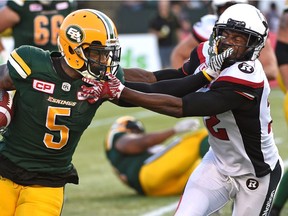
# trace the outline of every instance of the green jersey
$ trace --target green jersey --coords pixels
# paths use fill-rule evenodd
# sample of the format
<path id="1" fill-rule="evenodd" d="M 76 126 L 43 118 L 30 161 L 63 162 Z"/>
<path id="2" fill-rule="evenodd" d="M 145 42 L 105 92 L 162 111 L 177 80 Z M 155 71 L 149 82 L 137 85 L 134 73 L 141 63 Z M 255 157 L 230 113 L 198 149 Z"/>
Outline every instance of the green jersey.
<path id="1" fill-rule="evenodd" d="M 135 189 L 139 194 L 143 194 L 143 190 L 139 179 L 139 174 L 141 169 L 144 164 L 145 160 L 151 157 L 152 155 L 153 154 L 148 151 L 147 151 L 137 154 L 126 154 L 122 153 L 116 149 L 115 144 L 118 139 L 127 133 L 128 132 L 124 132 L 121 130 L 116 129 L 110 131 L 109 136 L 106 142 L 106 155 L 114 169 L 119 178 L 126 184 L 131 187 Z"/>
<path id="2" fill-rule="evenodd" d="M 13 28 L 13 36 L 15 43 L 15 48 L 16 48 L 22 45 L 31 45 L 42 48 L 46 50 L 58 50 L 57 45 L 57 38 L 60 26 L 65 17 L 74 10 L 76 9 L 76 3 L 72 0 L 63 0 L 51 1 L 51 3 L 47 5 L 42 4 L 38 1 L 16 0 L 9 0 L 6 5 L 20 16 L 20 22 L 16 24 Z"/>
<path id="3" fill-rule="evenodd" d="M 22 46 L 12 52 L 7 64 L 10 75 L 16 88 L 16 92 L 14 98 L 15 114 L 8 128 L 7 132 L 3 135 L 4 139 L 4 145 L 0 150 L 0 155 L 2 155 L 18 166 L 30 172 L 39 172 L 53 175 L 56 173 L 66 173 L 72 170 L 72 156 L 83 132 L 88 127 L 98 108 L 104 100 L 100 99 L 94 104 L 90 104 L 85 100 L 79 96 L 78 92 L 81 90 L 81 86 L 86 84 L 80 79 L 72 79 L 66 75 L 60 65 L 60 53 L 45 51 L 41 49 L 29 46 Z"/>

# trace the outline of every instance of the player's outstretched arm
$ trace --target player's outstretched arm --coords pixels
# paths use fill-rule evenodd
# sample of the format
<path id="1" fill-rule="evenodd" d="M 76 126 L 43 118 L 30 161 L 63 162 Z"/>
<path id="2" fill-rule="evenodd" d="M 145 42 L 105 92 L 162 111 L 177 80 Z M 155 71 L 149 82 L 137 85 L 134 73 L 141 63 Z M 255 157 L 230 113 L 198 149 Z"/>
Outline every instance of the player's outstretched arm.
<path id="1" fill-rule="evenodd" d="M 171 67 L 177 69 L 181 67 L 185 61 L 189 59 L 191 51 L 199 44 L 191 33 L 189 36 L 181 41 L 177 45 L 173 50 L 170 57 Z"/>
<path id="2" fill-rule="evenodd" d="M 14 11 L 9 8 L 10 7 L 4 6 L 0 9 L 0 17 L 1 15 L 0 24 L 0 33 L 1 33 L 5 30 L 12 27 L 17 24 L 20 20 L 21 19 L 19 15 Z"/>
<path id="3" fill-rule="evenodd" d="M 125 81 L 133 82 L 137 82 L 152 83 L 157 82 L 157 80 L 153 72 L 150 72 L 143 69 L 137 68 L 122 68 L 124 72 L 124 75 Z"/>
<path id="4" fill-rule="evenodd" d="M 162 143 L 174 135 L 179 133 L 183 133 L 196 130 L 199 128 L 200 124 L 198 119 L 194 119 L 188 118 L 190 119 L 185 119 L 178 122 L 174 125 L 174 127 L 164 130 L 155 132 L 145 133 L 128 133 L 122 136 L 116 141 L 115 145 L 118 151 L 119 151 L 126 154 L 137 154 L 145 151 L 151 147 L 158 145 Z"/>
<path id="5" fill-rule="evenodd" d="M 2 64 L 4 65 L 0 65 L 0 89 L 11 90 L 15 90 L 15 87 L 11 78 L 9 74 L 9 73 L 8 69 L 7 64 Z"/>

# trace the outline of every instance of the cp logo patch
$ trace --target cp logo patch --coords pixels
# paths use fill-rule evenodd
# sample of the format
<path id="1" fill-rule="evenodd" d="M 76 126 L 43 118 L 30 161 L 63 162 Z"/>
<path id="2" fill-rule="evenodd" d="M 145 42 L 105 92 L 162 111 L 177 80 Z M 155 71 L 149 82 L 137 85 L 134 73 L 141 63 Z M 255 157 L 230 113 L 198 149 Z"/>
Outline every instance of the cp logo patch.
<path id="1" fill-rule="evenodd" d="M 257 180 L 253 179 L 248 179 L 246 182 L 247 189 L 248 187 L 250 190 L 254 190 L 258 188 L 259 184 L 259 182 Z"/>
<path id="2" fill-rule="evenodd" d="M 246 64 L 248 63 L 242 62 L 244 63 L 240 63 L 238 66 L 239 70 L 245 73 L 253 73 L 254 71 L 254 67 L 251 67 L 253 66 Z"/>

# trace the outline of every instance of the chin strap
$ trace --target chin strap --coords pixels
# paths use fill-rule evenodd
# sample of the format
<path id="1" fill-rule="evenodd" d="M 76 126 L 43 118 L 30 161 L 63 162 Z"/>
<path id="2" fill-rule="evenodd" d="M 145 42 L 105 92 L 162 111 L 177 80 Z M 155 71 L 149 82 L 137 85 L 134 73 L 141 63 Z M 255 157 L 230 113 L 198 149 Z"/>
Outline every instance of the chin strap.
<path id="1" fill-rule="evenodd" d="M 77 72 L 78 72 L 84 77 L 90 79 L 96 79 L 96 77 L 92 76 L 88 71 L 88 70 L 81 71 L 77 70 Z"/>

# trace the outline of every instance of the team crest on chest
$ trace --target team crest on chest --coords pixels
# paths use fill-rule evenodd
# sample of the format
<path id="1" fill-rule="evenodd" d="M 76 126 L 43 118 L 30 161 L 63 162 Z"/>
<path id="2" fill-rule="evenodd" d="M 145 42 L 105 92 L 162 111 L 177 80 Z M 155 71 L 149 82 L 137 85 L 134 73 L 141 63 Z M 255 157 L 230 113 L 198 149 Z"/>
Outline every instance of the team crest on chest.
<path id="1" fill-rule="evenodd" d="M 244 62 L 240 63 L 238 66 L 239 70 L 245 73 L 248 73 L 249 74 L 254 72 L 254 67 Z"/>
<path id="2" fill-rule="evenodd" d="M 61 87 L 63 91 L 69 92 L 71 88 L 71 84 L 66 82 L 63 82 L 62 85 L 62 87 Z"/>

